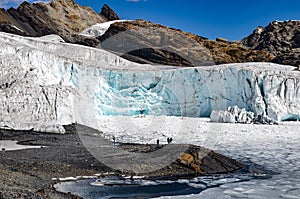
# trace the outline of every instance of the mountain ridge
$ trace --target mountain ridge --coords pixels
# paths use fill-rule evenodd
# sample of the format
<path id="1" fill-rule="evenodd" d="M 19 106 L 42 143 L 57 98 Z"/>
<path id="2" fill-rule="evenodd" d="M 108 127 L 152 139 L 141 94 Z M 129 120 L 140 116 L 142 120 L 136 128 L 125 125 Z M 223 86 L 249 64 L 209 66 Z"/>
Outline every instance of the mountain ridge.
<path id="1" fill-rule="evenodd" d="M 150 51 L 140 50 L 140 52 L 127 52 L 124 54 L 121 53 L 122 57 L 140 63 L 146 63 L 159 64 L 185 66 L 195 66 L 195 64 L 187 63 L 183 60 L 182 62 L 175 62 L 179 59 L 175 57 L 163 52 L 155 47 L 160 47 L 168 45 L 172 47 L 178 55 L 182 55 L 189 54 L 188 58 L 191 60 L 198 60 L 191 63 L 198 63 L 201 65 L 209 63 L 214 64 L 239 63 L 248 62 L 270 62 L 274 57 L 272 53 L 255 50 L 249 50 L 237 43 L 229 42 L 208 40 L 207 38 L 190 33 L 177 29 L 167 27 L 162 25 L 139 19 L 138 20 L 122 22 L 117 22 L 111 25 L 107 31 L 99 39 L 103 48 L 110 51 L 124 52 L 124 51 L 128 46 L 123 44 L 119 46 L 110 44 L 106 46 L 102 43 L 118 34 L 126 38 L 121 40 L 125 43 L 129 41 L 128 45 L 132 45 L 133 42 L 137 46 L 146 48 L 150 48 L 152 47 L 145 43 L 151 43 L 155 50 Z M 205 49 L 191 56 L 191 51 L 196 45 L 199 48 Z M 165 58 L 161 60 L 157 59 L 152 61 L 153 57 Z M 187 46 L 186 41 L 189 41 L 189 49 L 185 49 Z M 165 37 L 172 39 L 168 39 L 168 44 L 165 43 Z M 157 35 L 161 35 L 161 39 L 157 40 Z M 175 38 L 180 37 L 180 40 Z M 144 35 L 147 35 L 146 39 Z"/>
<path id="2" fill-rule="evenodd" d="M 58 34 L 65 42 L 72 43 L 93 47 L 99 47 L 119 55 L 128 60 L 140 63 L 169 65 L 176 66 L 188 66 L 253 62 L 271 62 L 288 65 L 299 66 L 300 48 L 282 48 L 286 51 L 282 52 L 282 49 L 272 48 L 273 44 L 268 46 L 268 36 L 264 36 L 261 43 L 259 35 L 270 35 L 268 28 L 260 27 L 240 42 L 230 42 L 224 39 L 209 40 L 205 37 L 139 19 L 133 21 L 113 22 L 103 36 L 97 37 L 88 37 L 80 33 L 93 25 L 100 24 L 105 22 L 118 20 L 121 18 L 105 3 L 98 15 L 92 8 L 78 5 L 74 0 L 53 0 L 48 3 L 41 2 L 30 4 L 24 1 L 18 8 L 0 9 L 0 31 L 25 36 L 38 37 L 53 34 Z M 118 47 L 118 43 L 112 44 L 117 49 L 111 49 L 103 44 L 103 42 L 111 41 L 115 35 L 119 35 L 126 34 L 131 31 L 135 32 L 139 37 L 129 36 L 132 41 L 130 45 L 141 47 L 127 51 Z M 281 37 L 273 37 L 272 42 L 284 45 L 291 42 Z M 300 31 L 296 35 L 296 44 L 299 44 Z M 156 31 L 151 32 L 146 30 L 151 28 Z M 194 51 L 192 46 L 196 46 L 198 50 Z M 123 39 L 124 42 L 123 47 L 127 41 Z M 275 41 L 279 39 L 282 38 L 282 41 Z M 272 22 L 273 25 L 279 22 Z M 299 23 L 293 21 L 290 23 Z M 166 50 L 163 48 L 169 46 Z"/>
<path id="3" fill-rule="evenodd" d="M 300 20 L 288 20 L 286 21 L 275 21 L 271 22 L 268 26 L 264 27 L 260 26 L 256 29 L 249 36 L 244 38 L 241 42 L 242 44 L 250 49 L 261 50 L 267 52 L 272 52 L 276 56 L 273 62 L 281 64 L 291 65 L 300 67 Z"/>
<path id="4" fill-rule="evenodd" d="M 38 37 L 50 34 L 57 34 L 63 38 L 66 42 L 75 43 L 91 46 L 95 46 L 99 44 L 98 40 L 81 36 L 79 33 L 88 27 L 95 24 L 106 22 L 107 18 L 101 14 L 97 14 L 92 8 L 78 5 L 72 0 L 54 0 L 48 3 L 41 2 L 30 4 L 25 1 L 16 9 L 14 7 L 7 10 L 3 9 L 0 10 L 0 31 L 26 36 Z"/>

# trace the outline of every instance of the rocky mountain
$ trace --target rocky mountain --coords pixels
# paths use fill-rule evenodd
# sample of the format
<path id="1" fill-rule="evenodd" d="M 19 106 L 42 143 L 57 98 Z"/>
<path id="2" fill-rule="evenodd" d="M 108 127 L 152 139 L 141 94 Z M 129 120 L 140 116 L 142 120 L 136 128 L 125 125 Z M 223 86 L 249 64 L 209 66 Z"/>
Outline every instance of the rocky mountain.
<path id="1" fill-rule="evenodd" d="M 118 22 L 111 25 L 104 35 L 98 38 L 100 39 L 102 48 L 111 51 L 116 52 L 123 57 L 132 61 L 143 63 L 153 63 L 169 65 L 185 66 L 206 65 L 232 63 L 255 62 L 266 62 L 271 61 L 274 57 L 271 53 L 254 50 L 249 50 L 236 43 L 232 43 L 220 40 L 218 41 L 212 41 L 200 36 L 157 24 L 142 20 L 136 20 L 134 21 Z"/>
<path id="2" fill-rule="evenodd" d="M 208 65 L 230 63 L 253 62 L 266 62 L 270 61 L 274 58 L 271 53 L 254 50 L 249 50 L 236 43 L 231 43 L 224 40 L 211 41 L 203 37 L 143 20 L 128 21 L 124 22 L 116 21 L 111 23 L 109 29 L 101 37 L 88 37 L 81 33 L 88 28 L 95 25 L 112 20 L 120 20 L 119 16 L 107 5 L 104 5 L 99 15 L 89 7 L 79 6 L 72 0 L 53 0 L 49 3 L 42 3 L 42 2 L 30 4 L 26 2 L 22 3 L 17 9 L 11 8 L 7 10 L 0 9 L 0 31 L 26 36 L 42 36 L 52 34 L 57 34 L 67 42 L 102 48 L 113 52 L 129 60 L 140 63 L 162 64 L 166 65 L 185 66 Z"/>
<path id="3" fill-rule="evenodd" d="M 30 4 L 24 1 L 17 9 L 11 8 L 7 10 L 0 9 L 0 31 L 12 33 L 24 36 L 42 36 L 52 34 L 57 34 L 63 38 L 64 40 L 68 42 L 81 44 L 89 46 L 95 46 L 99 44 L 98 40 L 94 38 L 90 38 L 79 35 L 83 30 L 95 24 L 105 22 L 112 18 L 115 15 L 109 13 L 113 11 L 106 5 L 102 10 L 102 14 L 98 14 L 93 10 L 91 8 L 77 5 L 74 0 L 54 0 L 49 3 L 44 3 L 42 2 Z"/>
<path id="4" fill-rule="evenodd" d="M 300 21 L 294 21 L 291 20 L 287 21 L 277 21 L 271 22 L 268 26 L 264 27 L 260 26 L 250 35 L 242 40 L 242 44 L 247 47 L 251 49 L 260 50 L 272 53 L 276 56 L 273 62 L 283 64 L 298 66 L 300 66 Z"/>
<path id="5" fill-rule="evenodd" d="M 105 17 L 108 21 L 119 20 L 120 20 L 120 18 L 106 3 L 102 8 L 102 9 L 100 14 Z"/>
<path id="6" fill-rule="evenodd" d="M 100 14 L 96 13 L 92 8 L 77 5 L 74 0 L 53 0 L 47 4 L 42 2 L 30 4 L 24 1 L 17 9 L 11 8 L 7 10 L 0 9 L 0 31 L 11 33 L 24 36 L 31 36 L 35 37 L 53 34 L 57 34 L 66 42 L 105 49 L 118 55 L 128 60 L 139 63 L 158 64 L 178 66 L 197 66 L 232 63 L 259 62 L 272 62 L 276 63 L 296 66 L 300 66 L 300 21 L 285 21 L 283 22 L 275 21 L 271 23 L 265 28 L 260 26 L 249 36 L 243 39 L 241 43 L 229 42 L 225 39 L 209 40 L 207 38 L 143 20 L 125 21 L 121 19 L 109 6 L 105 4 L 102 9 Z M 91 27 L 106 22 L 107 28 L 102 29 L 102 33 L 97 35 L 91 36 L 82 33 Z"/>

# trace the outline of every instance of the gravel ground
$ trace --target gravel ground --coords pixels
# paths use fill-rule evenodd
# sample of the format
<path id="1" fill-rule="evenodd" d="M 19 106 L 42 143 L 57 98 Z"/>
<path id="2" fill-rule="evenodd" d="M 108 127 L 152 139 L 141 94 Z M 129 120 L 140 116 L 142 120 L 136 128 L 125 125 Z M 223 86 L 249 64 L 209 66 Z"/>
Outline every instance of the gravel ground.
<path id="1" fill-rule="evenodd" d="M 0 130 L 0 140 L 14 140 L 27 145 L 35 145 L 46 146 L 40 149 L 30 149 L 15 151 L 0 151 L 0 198 L 50 198 L 79 198 L 68 194 L 57 193 L 52 187 L 52 178 L 61 178 L 73 176 L 92 175 L 99 173 L 112 171 L 109 168 L 99 162 L 91 155 L 89 153 L 82 144 L 77 134 L 49 134 L 33 132 L 12 131 Z"/>
<path id="2" fill-rule="evenodd" d="M 30 131 L 18 131 L 0 130 L 0 140 L 9 140 L 18 141 L 18 144 L 34 146 L 44 146 L 40 148 L 10 151 L 0 151 L 0 199 L 41 198 L 53 198 L 57 199 L 64 198 L 80 198 L 69 193 L 58 193 L 53 187 L 54 183 L 53 178 L 63 178 L 81 176 L 92 176 L 96 174 L 103 174 L 109 172 L 119 173 L 118 171 L 114 171 L 101 163 L 89 153 L 82 143 L 78 135 L 71 127 L 66 134 L 60 134 L 42 133 Z M 148 177 L 150 179 L 191 177 L 204 174 L 231 172 L 243 167 L 239 163 L 220 154 L 215 153 L 212 151 L 202 159 L 197 155 L 206 150 L 201 147 L 194 146 L 190 146 L 183 156 L 169 166 L 165 168 L 149 173 Z M 142 153 L 153 152 L 164 146 L 135 144 L 129 143 L 118 145 L 129 152 Z"/>

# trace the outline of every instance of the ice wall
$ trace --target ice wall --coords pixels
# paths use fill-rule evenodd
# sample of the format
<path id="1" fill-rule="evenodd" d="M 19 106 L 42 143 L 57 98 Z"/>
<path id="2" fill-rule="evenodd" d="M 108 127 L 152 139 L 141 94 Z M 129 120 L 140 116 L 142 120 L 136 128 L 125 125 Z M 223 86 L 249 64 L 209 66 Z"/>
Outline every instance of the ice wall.
<path id="1" fill-rule="evenodd" d="M 223 110 L 235 105 L 258 114 L 265 114 L 277 120 L 296 119 L 300 117 L 300 73 L 292 67 L 266 63 L 256 63 L 234 64 L 205 67 L 188 68 L 142 65 L 132 63 L 110 53 L 102 50 L 57 42 L 48 42 L 44 40 L 32 39 L 8 34 L 0 33 L 0 127 L 19 129 L 34 129 L 39 131 L 64 132 L 62 125 L 78 122 L 97 129 L 99 115 L 123 115 L 128 116 L 141 115 L 165 115 L 195 117 L 208 117 L 213 110 Z"/>
<path id="2" fill-rule="evenodd" d="M 133 71 L 101 71 L 101 76 L 95 96 L 96 109 L 100 115 L 136 115 L 140 114 L 151 115 L 166 115 L 196 117 L 208 117 L 212 110 L 224 110 L 231 106 L 237 106 L 253 112 L 258 115 L 267 115 L 277 120 L 283 120 L 300 115 L 299 71 L 293 72 L 290 67 L 266 63 L 248 63 L 244 64 L 234 64 L 209 67 L 205 67 L 160 71 L 141 72 Z"/>

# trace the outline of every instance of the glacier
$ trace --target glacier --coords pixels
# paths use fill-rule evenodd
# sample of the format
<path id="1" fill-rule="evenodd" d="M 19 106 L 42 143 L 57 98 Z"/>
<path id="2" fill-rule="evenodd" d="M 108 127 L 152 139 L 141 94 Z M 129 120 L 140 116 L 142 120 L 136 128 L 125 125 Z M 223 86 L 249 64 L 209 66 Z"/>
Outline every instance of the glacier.
<path id="1" fill-rule="evenodd" d="M 31 129 L 38 131 L 64 133 L 63 125 L 67 125 L 76 122 L 93 128 L 98 129 L 100 116 L 136 116 L 141 115 L 164 116 L 209 117 L 213 110 L 225 110 L 230 106 L 237 106 L 258 115 L 264 115 L 279 121 L 295 119 L 300 119 L 300 72 L 291 66 L 286 66 L 269 63 L 248 63 L 193 67 L 157 66 L 133 63 L 104 50 L 66 43 L 58 38 L 30 38 L 4 33 L 0 33 L 0 122 L 0 128 L 9 128 L 22 130 Z"/>

